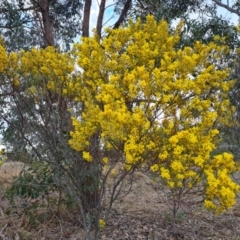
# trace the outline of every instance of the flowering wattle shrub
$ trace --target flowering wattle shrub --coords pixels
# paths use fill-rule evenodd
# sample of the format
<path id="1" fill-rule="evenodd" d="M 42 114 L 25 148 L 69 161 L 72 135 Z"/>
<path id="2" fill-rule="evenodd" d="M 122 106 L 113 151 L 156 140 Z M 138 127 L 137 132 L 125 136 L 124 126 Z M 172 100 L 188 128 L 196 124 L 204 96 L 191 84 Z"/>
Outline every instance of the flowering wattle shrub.
<path id="1" fill-rule="evenodd" d="M 180 23 L 174 32 L 170 33 L 168 25 L 165 21 L 157 23 L 151 15 L 144 24 L 139 20 L 135 23 L 130 21 L 127 27 L 112 30 L 106 29 L 106 36 L 101 40 L 96 36 L 82 39 L 81 43 L 75 45 L 73 51 L 69 53 L 62 53 L 51 47 L 39 50 L 35 49 L 24 52 L 6 54 L 4 48 L 0 46 L 0 74 L 5 74 L 13 86 L 22 88 L 25 95 L 34 95 L 36 103 L 48 91 L 69 97 L 69 101 L 79 103 L 79 109 L 71 109 L 73 130 L 71 131 L 69 143 L 71 147 L 82 154 L 82 159 L 92 164 L 96 161 L 106 165 L 110 163 L 112 159 L 107 155 L 111 151 L 118 151 L 118 160 L 127 172 L 137 166 L 150 165 L 151 170 L 159 176 L 172 192 L 201 185 L 204 190 L 204 201 L 205 207 L 218 212 L 224 211 L 235 203 L 235 198 L 240 186 L 232 180 L 231 175 L 237 169 L 232 155 L 228 153 L 213 155 L 219 141 L 219 127 L 228 123 L 231 109 L 227 93 L 234 83 L 228 79 L 228 70 L 220 69 L 216 66 L 227 48 L 211 43 L 207 45 L 198 42 L 192 47 L 179 47 L 182 23 Z M 98 145 L 94 146 L 102 151 L 96 159 L 92 152 L 93 143 L 91 141 L 94 134 L 98 136 Z"/>

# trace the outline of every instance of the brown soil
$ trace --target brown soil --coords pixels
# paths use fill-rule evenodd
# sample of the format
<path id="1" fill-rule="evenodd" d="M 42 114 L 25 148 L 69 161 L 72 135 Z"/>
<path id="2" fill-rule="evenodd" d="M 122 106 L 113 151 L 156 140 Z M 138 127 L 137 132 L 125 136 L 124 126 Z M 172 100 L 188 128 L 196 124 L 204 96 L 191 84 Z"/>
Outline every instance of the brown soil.
<path id="1" fill-rule="evenodd" d="M 195 240 L 240 240 L 240 198 L 234 208 L 223 214 L 216 216 L 211 213 L 204 210 L 201 205 L 190 206 L 181 208 L 178 213 L 176 219 L 175 239 L 172 231 L 171 211 L 168 206 L 168 201 L 162 190 L 158 191 L 149 178 L 142 174 L 136 172 L 132 192 L 114 204 L 110 219 L 106 226 L 101 232 L 100 240 L 139 240 L 143 239 L 154 240 L 171 240 L 176 239 Z M 62 206 L 60 213 L 56 213 L 57 194 L 50 199 L 51 203 L 48 207 L 45 202 L 40 199 L 36 200 L 25 200 L 17 199 L 14 203 L 10 203 L 5 199 L 3 194 L 6 183 L 10 182 L 12 176 L 17 176 L 22 168 L 22 164 L 15 162 L 6 162 L 0 170 L 1 185 L 0 192 L 0 239 L 7 240 L 36 240 L 51 240 L 59 239 L 66 240 L 83 240 L 83 232 L 80 227 L 80 223 L 76 213 L 77 210 L 73 207 Z"/>

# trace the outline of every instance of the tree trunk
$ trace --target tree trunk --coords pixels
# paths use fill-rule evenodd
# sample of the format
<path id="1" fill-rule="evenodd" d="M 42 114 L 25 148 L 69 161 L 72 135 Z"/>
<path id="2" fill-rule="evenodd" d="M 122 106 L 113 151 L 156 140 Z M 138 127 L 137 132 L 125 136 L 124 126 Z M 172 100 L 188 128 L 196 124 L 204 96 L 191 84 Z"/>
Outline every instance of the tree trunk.
<path id="1" fill-rule="evenodd" d="M 52 27 L 49 14 L 49 0 L 40 0 L 39 4 L 41 11 L 43 24 L 44 32 L 44 39 L 47 47 L 48 46 L 54 46 L 54 40 Z"/>
<path id="2" fill-rule="evenodd" d="M 82 31 L 82 35 L 83 37 L 87 37 L 89 36 L 89 32 L 90 18 L 90 13 L 92 0 L 85 0 L 84 10 L 83 17 Z"/>
<path id="3" fill-rule="evenodd" d="M 101 37 L 101 33 L 103 22 L 104 12 L 105 10 L 106 0 L 102 0 L 100 4 L 99 13 L 97 23 L 97 32 L 100 39 Z"/>

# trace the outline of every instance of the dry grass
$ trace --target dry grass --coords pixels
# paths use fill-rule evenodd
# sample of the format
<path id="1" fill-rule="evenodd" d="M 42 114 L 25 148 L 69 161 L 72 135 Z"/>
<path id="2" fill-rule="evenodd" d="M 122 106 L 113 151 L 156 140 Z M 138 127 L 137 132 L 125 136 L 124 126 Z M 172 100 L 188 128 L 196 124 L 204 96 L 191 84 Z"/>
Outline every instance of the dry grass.
<path id="1" fill-rule="evenodd" d="M 22 169 L 23 169 L 24 165 L 23 163 L 19 162 L 6 162 L 1 166 L 0 170 L 0 174 L 1 180 L 7 181 L 11 181 L 12 178 L 18 176 Z"/>
<path id="2" fill-rule="evenodd" d="M 135 173 L 135 179 L 131 193 L 114 204 L 110 220 L 101 233 L 101 240 L 119 240 L 117 239 L 134 240 L 146 239 L 151 240 L 173 240 L 171 217 L 171 212 L 168 207 L 166 196 L 161 192 L 156 191 L 149 178 L 141 173 Z M 34 201 L 17 199 L 14 204 L 9 203 L 3 196 L 3 190 L 0 194 L 1 199 L 0 206 L 0 239 L 9 240 L 35 240 L 60 239 L 65 240 L 69 239 L 76 240 L 83 240 L 83 233 L 76 212 L 76 208 L 72 207 L 68 208 L 64 205 L 62 205 L 60 214 L 56 214 L 56 195 L 51 198 L 50 206 L 40 199 Z M 203 209 L 201 205 L 197 205 L 186 208 L 182 208 L 178 213 L 176 227 L 177 234 L 175 239 L 196 240 L 240 240 L 240 198 L 234 208 L 222 215 L 216 216 Z M 6 162 L 0 170 L 2 186 L 10 182 L 12 177 L 18 175 L 23 166 L 21 163 L 13 162 Z"/>

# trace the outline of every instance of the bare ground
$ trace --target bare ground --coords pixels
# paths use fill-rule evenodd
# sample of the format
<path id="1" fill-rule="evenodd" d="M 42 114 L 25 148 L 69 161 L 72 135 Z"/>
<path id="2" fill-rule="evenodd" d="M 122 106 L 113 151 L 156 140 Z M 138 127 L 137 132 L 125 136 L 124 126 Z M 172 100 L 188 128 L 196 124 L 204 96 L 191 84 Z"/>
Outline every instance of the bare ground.
<path id="1" fill-rule="evenodd" d="M 110 219 L 106 226 L 101 232 L 100 240 L 139 240 L 143 239 L 154 240 L 171 240 L 175 239 L 196 240 L 240 240 L 240 198 L 234 208 L 223 214 L 216 216 L 211 213 L 206 211 L 201 205 L 196 205 L 189 207 L 181 208 L 178 213 L 176 219 L 176 225 L 175 238 L 173 237 L 171 216 L 171 212 L 168 206 L 168 201 L 164 194 L 158 192 L 148 177 L 139 173 L 136 173 L 132 192 L 114 204 Z M 6 162 L 0 170 L 1 187 L 0 190 L 0 239 L 7 240 L 36 240 L 58 239 L 65 240 L 83 240 L 83 233 L 74 207 L 67 207 L 62 206 L 60 213 L 56 213 L 56 196 L 51 199 L 51 204 L 48 206 L 40 199 L 32 201 L 18 199 L 14 203 L 10 203 L 5 199 L 3 194 L 5 186 L 10 182 L 12 176 L 17 176 L 22 168 L 22 164 L 15 162 Z"/>

